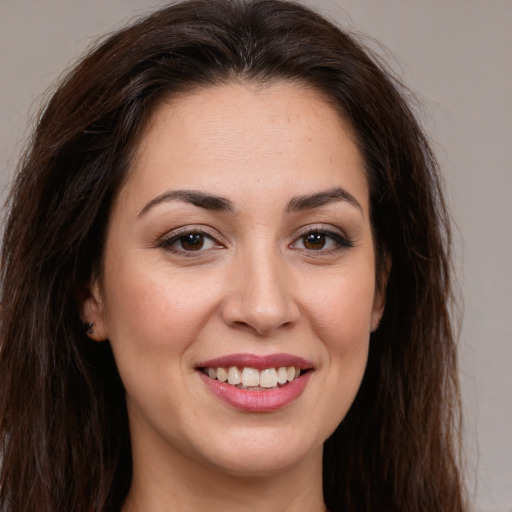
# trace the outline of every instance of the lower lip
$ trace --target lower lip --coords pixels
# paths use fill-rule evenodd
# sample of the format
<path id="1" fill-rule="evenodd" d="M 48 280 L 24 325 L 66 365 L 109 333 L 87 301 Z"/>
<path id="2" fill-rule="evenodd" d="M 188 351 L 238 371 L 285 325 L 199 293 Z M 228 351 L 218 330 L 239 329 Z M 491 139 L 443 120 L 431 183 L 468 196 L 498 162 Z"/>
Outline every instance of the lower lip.
<path id="1" fill-rule="evenodd" d="M 226 403 L 236 409 L 246 412 L 272 412 L 284 408 L 297 399 L 303 392 L 312 372 L 310 371 L 281 387 L 264 391 L 252 391 L 241 389 L 227 383 L 223 383 L 217 380 L 212 379 L 202 372 L 198 372 L 201 378 L 210 391 Z"/>

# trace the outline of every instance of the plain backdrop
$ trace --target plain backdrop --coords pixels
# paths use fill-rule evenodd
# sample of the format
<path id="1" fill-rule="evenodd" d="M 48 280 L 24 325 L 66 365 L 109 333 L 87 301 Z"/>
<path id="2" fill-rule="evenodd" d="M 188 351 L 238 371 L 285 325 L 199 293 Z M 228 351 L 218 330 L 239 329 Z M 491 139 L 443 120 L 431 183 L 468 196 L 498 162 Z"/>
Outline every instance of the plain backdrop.
<path id="1" fill-rule="evenodd" d="M 479 512 L 512 512 L 512 110 L 512 0 L 312 0 L 305 2 L 361 36 L 369 46 L 375 48 L 418 95 L 421 118 L 433 141 L 442 165 L 456 231 L 457 271 L 465 309 L 461 335 L 461 374 L 464 398 L 467 479 L 473 510 Z M 136 15 L 161 6 L 165 2 L 152 0 L 0 0 L 0 190 L 6 190 L 32 122 L 49 88 L 63 72 L 99 35 L 120 27 Z"/>

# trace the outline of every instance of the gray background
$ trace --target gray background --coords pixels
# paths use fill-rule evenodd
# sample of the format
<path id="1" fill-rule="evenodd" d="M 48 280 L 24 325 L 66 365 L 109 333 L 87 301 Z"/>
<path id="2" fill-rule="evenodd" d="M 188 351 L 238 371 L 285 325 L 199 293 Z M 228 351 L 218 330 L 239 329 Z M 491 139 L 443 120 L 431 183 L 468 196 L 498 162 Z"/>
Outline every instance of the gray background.
<path id="1" fill-rule="evenodd" d="M 452 213 L 456 226 L 457 272 L 465 307 L 461 338 L 461 374 L 464 394 L 467 480 L 474 510 L 480 512 L 510 512 L 512 506 L 512 296 L 512 0 L 310 0 L 310 4 L 357 33 L 372 35 L 366 42 L 377 49 L 418 95 L 422 120 L 431 136 L 443 167 Z M 33 118 L 51 85 L 97 36 L 122 25 L 139 13 L 163 5 L 163 1 L 123 0 L 0 0 L 0 189 L 6 189 Z"/>

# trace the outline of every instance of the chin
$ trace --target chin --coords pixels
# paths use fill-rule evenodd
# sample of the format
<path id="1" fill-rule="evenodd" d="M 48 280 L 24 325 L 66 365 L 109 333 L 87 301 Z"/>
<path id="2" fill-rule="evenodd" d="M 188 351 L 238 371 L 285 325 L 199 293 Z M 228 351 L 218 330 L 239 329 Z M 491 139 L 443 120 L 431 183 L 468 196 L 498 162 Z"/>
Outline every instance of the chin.
<path id="1" fill-rule="evenodd" d="M 247 477 L 266 477 L 285 472 L 298 467 L 305 463 L 310 464 L 314 459 L 321 461 L 324 436 L 317 437 L 308 432 L 293 426 L 276 432 L 276 427 L 264 427 L 249 429 L 237 429 L 236 431 L 227 433 L 222 442 L 216 443 L 210 442 L 208 447 L 199 447 L 203 461 L 232 476 Z M 325 432 L 326 439 L 331 432 Z"/>

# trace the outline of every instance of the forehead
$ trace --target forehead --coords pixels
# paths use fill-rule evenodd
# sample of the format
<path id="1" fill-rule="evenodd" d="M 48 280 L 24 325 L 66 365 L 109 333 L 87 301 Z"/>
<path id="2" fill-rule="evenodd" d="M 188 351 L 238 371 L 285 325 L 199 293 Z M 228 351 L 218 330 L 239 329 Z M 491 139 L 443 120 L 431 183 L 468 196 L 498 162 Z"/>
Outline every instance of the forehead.
<path id="1" fill-rule="evenodd" d="M 367 202 L 367 185 L 362 158 L 350 129 L 335 108 L 316 91 L 299 84 L 283 81 L 264 86 L 237 82 L 196 89 L 188 93 L 172 97 L 159 105 L 141 137 L 125 186 L 138 194 L 145 192 L 149 198 L 171 188 L 204 189 L 223 195 L 244 183 L 252 184 L 244 192 L 256 196 L 275 195 L 276 190 L 287 190 L 296 194 L 305 194 L 337 186 L 352 188 L 362 204 Z"/>

